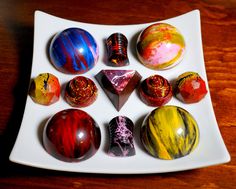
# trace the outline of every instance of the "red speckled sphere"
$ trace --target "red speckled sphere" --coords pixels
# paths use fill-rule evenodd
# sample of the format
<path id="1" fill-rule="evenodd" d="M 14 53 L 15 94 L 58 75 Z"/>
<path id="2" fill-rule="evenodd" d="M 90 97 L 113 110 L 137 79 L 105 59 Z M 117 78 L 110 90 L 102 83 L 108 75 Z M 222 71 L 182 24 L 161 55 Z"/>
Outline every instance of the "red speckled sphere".
<path id="1" fill-rule="evenodd" d="M 43 144 L 47 152 L 56 158 L 63 161 L 70 162 L 79 162 L 87 159 L 94 155 L 97 151 L 100 145 L 101 139 L 101 134 L 100 129 L 97 124 L 91 116 L 84 111 L 76 109 L 67 109 L 57 113 L 52 117 L 48 121 L 44 129 L 43 136 Z"/>
<path id="2" fill-rule="evenodd" d="M 198 73 L 194 72 L 185 72 L 178 77 L 176 83 L 176 90 L 175 88 L 176 97 L 182 101 L 183 102 L 188 104 L 189 103 L 194 103 L 198 102 L 204 98 L 207 93 L 206 85 L 204 80 L 202 79 Z"/>
<path id="3" fill-rule="evenodd" d="M 81 108 L 81 107 L 85 107 L 91 105 L 96 99 L 98 94 L 98 90 L 94 82 L 90 79 L 86 77 L 82 76 L 77 76 L 68 82 L 66 87 L 65 94 L 65 99 L 71 106 Z"/>

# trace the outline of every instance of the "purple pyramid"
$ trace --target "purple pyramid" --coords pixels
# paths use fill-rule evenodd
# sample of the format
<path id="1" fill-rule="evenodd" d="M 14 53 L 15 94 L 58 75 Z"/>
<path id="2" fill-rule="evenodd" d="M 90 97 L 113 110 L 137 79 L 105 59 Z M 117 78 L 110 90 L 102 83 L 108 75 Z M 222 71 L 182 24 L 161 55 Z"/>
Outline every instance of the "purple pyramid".
<path id="1" fill-rule="evenodd" d="M 131 94 L 139 83 L 142 77 L 140 75 L 137 71 L 133 70 L 101 70 L 95 77 L 98 82 L 105 92 L 117 110 L 119 111 L 128 99 Z"/>

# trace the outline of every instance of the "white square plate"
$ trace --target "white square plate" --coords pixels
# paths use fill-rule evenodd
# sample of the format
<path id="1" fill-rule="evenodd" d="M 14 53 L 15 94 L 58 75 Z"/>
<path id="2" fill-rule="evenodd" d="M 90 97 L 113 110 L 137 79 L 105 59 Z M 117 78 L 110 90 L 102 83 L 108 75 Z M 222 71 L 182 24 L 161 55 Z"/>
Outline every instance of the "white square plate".
<path id="1" fill-rule="evenodd" d="M 188 111 L 194 116 L 198 123 L 200 132 L 200 141 L 198 147 L 190 154 L 182 158 L 174 160 L 163 160 L 157 159 L 147 154 L 140 143 L 139 134 L 139 128 L 144 118 L 153 108 L 145 105 L 139 98 L 136 92 L 133 92 L 126 103 L 118 113 L 94 77 L 101 69 L 115 69 L 107 66 L 104 62 L 106 56 L 104 40 L 113 33 L 120 32 L 126 36 L 129 42 L 128 49 L 128 53 L 130 65 L 123 68 L 136 70 L 141 74 L 144 79 L 151 75 L 156 74 L 162 75 L 170 81 L 174 80 L 182 73 L 188 71 L 193 71 L 198 72 L 207 83 L 202 47 L 200 21 L 200 15 L 198 9 L 177 17 L 162 21 L 173 25 L 178 28 L 185 38 L 187 49 L 183 61 L 175 67 L 164 71 L 155 71 L 147 68 L 140 63 L 136 57 L 135 50 L 136 38 L 141 31 L 153 23 L 149 23 L 134 25 L 100 25 L 77 22 L 64 19 L 49 15 L 40 11 L 35 11 L 35 24 L 34 39 L 33 60 L 31 78 L 35 77 L 39 74 L 45 72 L 52 73 L 58 77 L 62 86 L 63 86 L 76 75 L 67 75 L 60 72 L 55 69 L 50 62 L 47 54 L 48 50 L 48 45 L 52 37 L 58 32 L 70 27 L 78 27 L 86 30 L 92 34 L 98 43 L 100 55 L 97 65 L 91 70 L 83 75 L 92 79 L 96 84 L 99 90 L 98 98 L 93 105 L 82 109 L 87 112 L 96 120 L 100 127 L 102 136 L 101 145 L 97 153 L 92 157 L 85 161 L 77 163 L 70 163 L 61 161 L 54 158 L 45 151 L 42 145 L 42 131 L 46 120 L 57 112 L 71 107 L 64 101 L 63 97 L 56 103 L 50 106 L 43 106 L 34 103 L 28 95 L 21 127 L 13 149 L 10 155 L 10 161 L 30 166 L 63 171 L 95 173 L 125 174 L 154 173 L 168 172 L 192 169 L 224 163 L 230 161 L 230 156 L 221 137 L 215 117 L 209 92 L 201 102 L 187 105 L 182 103 L 174 97 L 168 104 L 180 106 Z M 118 115 L 125 115 L 135 122 L 135 141 L 136 155 L 131 157 L 121 158 L 107 156 L 107 150 L 108 136 L 106 125 L 111 119 Z"/>

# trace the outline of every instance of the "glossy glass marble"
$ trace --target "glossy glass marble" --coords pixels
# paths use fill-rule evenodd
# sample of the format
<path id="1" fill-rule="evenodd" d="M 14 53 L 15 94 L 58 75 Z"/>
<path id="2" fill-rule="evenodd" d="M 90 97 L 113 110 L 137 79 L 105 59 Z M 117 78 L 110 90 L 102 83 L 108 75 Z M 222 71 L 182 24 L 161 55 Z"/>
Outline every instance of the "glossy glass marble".
<path id="1" fill-rule="evenodd" d="M 182 60 L 185 50 L 185 42 L 184 38 L 177 28 L 169 24 L 163 23 L 157 23 L 150 26 L 143 30 L 138 38 L 137 43 L 137 54 L 139 59 L 143 64 L 149 68 L 156 70 L 171 68 Z"/>
<path id="2" fill-rule="evenodd" d="M 197 146 L 199 142 L 199 131 L 197 123 L 191 114 L 184 109 L 176 106 L 163 106 L 153 110 L 145 119 L 141 128 L 141 140 L 144 147 L 148 153 L 157 158 L 166 160 L 170 160 L 183 157 L 191 153 Z"/>
<path id="3" fill-rule="evenodd" d="M 98 46 L 94 38 L 89 32 L 79 28 L 69 28 L 55 35 L 51 42 L 49 50 L 50 59 L 55 68 L 60 71 L 65 73 L 74 74 L 80 74 L 84 73 L 88 71 L 95 66 L 99 56 L 98 51 Z"/>
<path id="4" fill-rule="evenodd" d="M 68 162 L 77 162 L 85 160 L 93 156 L 97 151 L 100 145 L 101 139 L 101 135 L 100 128 L 92 117 L 84 111 L 77 109 L 67 109 L 57 113 L 49 119 L 44 129 L 43 136 L 43 144 L 47 152 L 54 157 L 60 160 Z"/>

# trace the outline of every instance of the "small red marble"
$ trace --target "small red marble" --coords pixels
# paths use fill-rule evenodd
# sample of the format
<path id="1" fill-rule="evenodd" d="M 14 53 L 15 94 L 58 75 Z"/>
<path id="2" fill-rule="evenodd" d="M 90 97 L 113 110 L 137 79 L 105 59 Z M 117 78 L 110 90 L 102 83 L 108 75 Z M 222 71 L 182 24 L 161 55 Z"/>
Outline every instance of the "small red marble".
<path id="1" fill-rule="evenodd" d="M 57 113 L 49 119 L 44 129 L 43 136 L 43 144 L 47 152 L 54 157 L 60 160 L 68 162 L 77 162 L 88 159 L 94 155 L 97 151 L 100 145 L 101 137 L 100 129 L 94 119 L 88 114 L 84 111 L 76 109 L 67 109 Z"/>
<path id="2" fill-rule="evenodd" d="M 66 100 L 71 106 L 76 107 L 85 107 L 90 105 L 96 100 L 98 92 L 98 90 L 94 82 L 90 79 L 86 77 L 82 76 L 78 76 L 69 81 L 66 87 L 65 94 L 65 98 Z"/>
<path id="3" fill-rule="evenodd" d="M 164 105 L 169 102 L 173 95 L 172 91 L 172 87 L 168 81 L 168 80 L 163 77 L 159 75 L 154 75 L 149 77 L 142 82 L 140 87 L 139 90 L 140 97 L 143 102 L 150 106 L 154 106 L 155 107 Z"/>
<path id="4" fill-rule="evenodd" d="M 185 103 L 194 103 L 198 102 L 204 98 L 207 93 L 206 85 L 204 80 L 202 79 L 198 73 L 192 72 L 185 72 L 178 77 L 176 83 L 176 90 L 175 88 L 176 97 Z"/>

